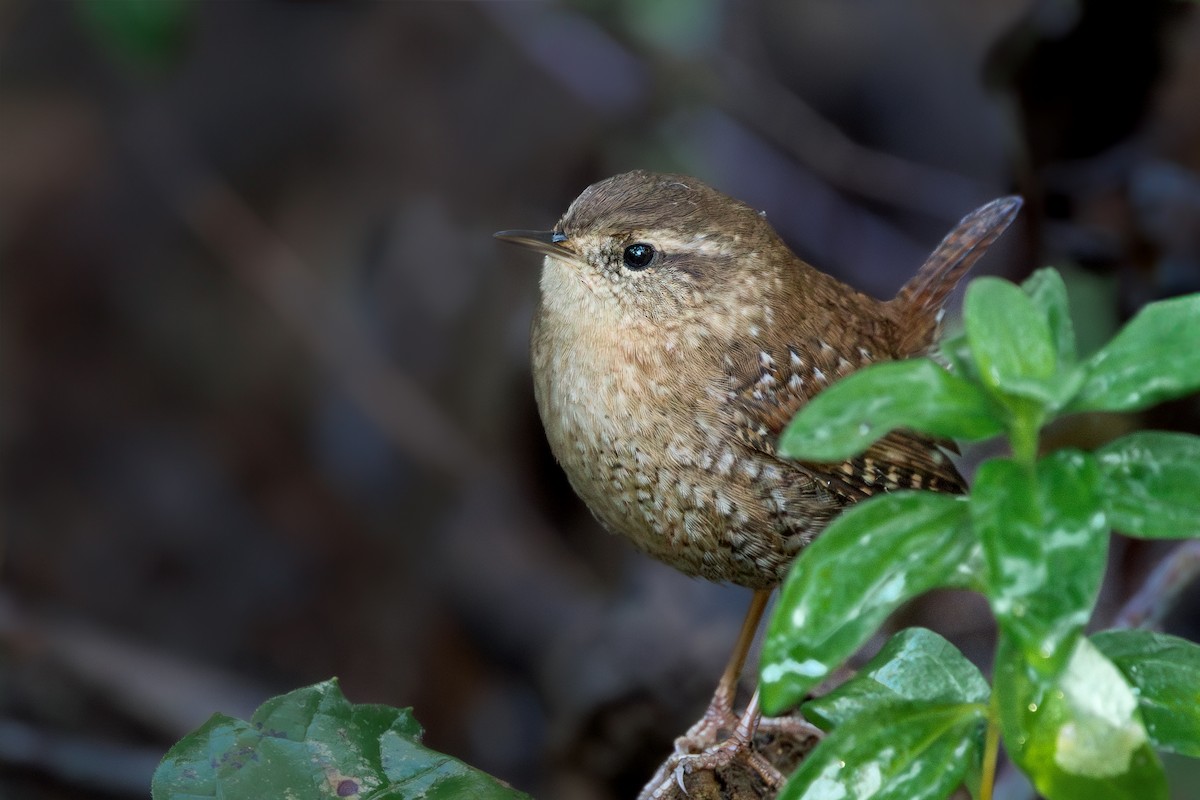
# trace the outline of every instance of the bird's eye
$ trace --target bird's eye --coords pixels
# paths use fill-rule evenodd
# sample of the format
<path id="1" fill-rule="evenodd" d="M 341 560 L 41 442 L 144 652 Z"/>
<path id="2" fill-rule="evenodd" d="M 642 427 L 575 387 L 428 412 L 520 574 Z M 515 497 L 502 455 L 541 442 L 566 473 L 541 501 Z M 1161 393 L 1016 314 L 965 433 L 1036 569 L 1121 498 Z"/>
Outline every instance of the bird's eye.
<path id="1" fill-rule="evenodd" d="M 623 258 L 626 267 L 633 270 L 639 270 L 644 269 L 650 265 L 655 258 L 656 252 L 653 246 L 645 243 L 636 243 L 628 246 L 624 249 Z"/>

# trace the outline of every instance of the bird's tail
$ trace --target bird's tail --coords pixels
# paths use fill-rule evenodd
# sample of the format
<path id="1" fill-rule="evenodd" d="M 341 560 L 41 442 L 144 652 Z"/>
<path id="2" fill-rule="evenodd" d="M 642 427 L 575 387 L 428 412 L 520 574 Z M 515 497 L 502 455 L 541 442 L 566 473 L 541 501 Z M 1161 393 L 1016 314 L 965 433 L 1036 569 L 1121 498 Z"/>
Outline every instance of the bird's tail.
<path id="1" fill-rule="evenodd" d="M 900 353 L 915 354 L 925 351 L 933 342 L 941 320 L 943 304 L 960 279 L 1014 220 L 1024 201 L 1017 195 L 993 200 L 965 217 L 942 241 L 911 280 L 907 282 L 890 302 L 901 331 Z"/>

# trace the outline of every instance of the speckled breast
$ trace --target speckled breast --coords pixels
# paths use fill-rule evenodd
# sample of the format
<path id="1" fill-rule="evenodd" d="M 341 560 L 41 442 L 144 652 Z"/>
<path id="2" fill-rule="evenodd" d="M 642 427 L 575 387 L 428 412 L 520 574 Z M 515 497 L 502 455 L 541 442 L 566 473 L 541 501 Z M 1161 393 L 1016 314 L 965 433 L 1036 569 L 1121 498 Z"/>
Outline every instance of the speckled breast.
<path id="1" fill-rule="evenodd" d="M 782 498 L 774 498 L 762 487 L 788 480 L 776 461 L 746 448 L 723 428 L 720 420 L 701 411 L 710 386 L 665 387 L 649 376 L 677 372 L 645 369 L 645 353 L 588 351 L 584 342 L 563 340 L 570 334 L 560 326 L 547 325 L 540 315 L 534 326 L 532 344 L 536 399 L 551 448 L 578 494 L 604 526 L 629 538 L 639 549 L 691 575 L 758 588 L 777 585 L 804 540 L 789 527 Z"/>

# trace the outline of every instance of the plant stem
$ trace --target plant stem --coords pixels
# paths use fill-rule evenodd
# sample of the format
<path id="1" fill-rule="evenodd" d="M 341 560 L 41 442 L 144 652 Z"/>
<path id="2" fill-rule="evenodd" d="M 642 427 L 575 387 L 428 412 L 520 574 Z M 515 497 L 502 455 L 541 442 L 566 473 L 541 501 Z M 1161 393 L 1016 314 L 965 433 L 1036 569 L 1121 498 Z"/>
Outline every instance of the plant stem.
<path id="1" fill-rule="evenodd" d="M 996 774 L 1000 736 L 998 715 L 999 711 L 996 694 L 993 690 L 988 709 L 988 721 L 985 740 L 985 747 L 981 772 L 981 780 L 979 800 L 992 800 L 993 788 Z"/>
<path id="2" fill-rule="evenodd" d="M 1020 409 L 1010 427 L 1009 437 L 1014 459 L 1028 469 L 1032 470 L 1036 464 L 1041 423 L 1041 415 L 1032 407 Z"/>

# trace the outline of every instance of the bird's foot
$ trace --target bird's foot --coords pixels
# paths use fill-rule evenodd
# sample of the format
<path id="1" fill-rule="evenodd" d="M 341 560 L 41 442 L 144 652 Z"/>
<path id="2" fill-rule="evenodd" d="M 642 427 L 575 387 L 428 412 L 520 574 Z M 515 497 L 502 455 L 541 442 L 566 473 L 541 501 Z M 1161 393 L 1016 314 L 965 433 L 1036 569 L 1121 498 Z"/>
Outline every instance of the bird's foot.
<path id="1" fill-rule="evenodd" d="M 738 716 L 734 714 L 731 703 L 718 692 L 700 719 L 674 741 L 674 756 L 694 755 L 705 752 L 731 737 L 739 722 Z"/>
<path id="2" fill-rule="evenodd" d="M 699 752 L 675 752 L 661 766 L 639 796 L 639 800 L 714 800 L 718 798 L 773 798 L 783 785 L 784 777 L 766 758 L 754 749 L 753 742 L 737 736 L 732 736 Z"/>
<path id="3" fill-rule="evenodd" d="M 799 717 L 761 718 L 754 702 L 740 720 L 730 710 L 710 707 L 701 720 L 675 742 L 675 751 L 661 766 L 639 795 L 639 800 L 736 800 L 774 798 L 783 785 L 786 774 L 790 773 L 821 736 L 821 732 Z"/>

